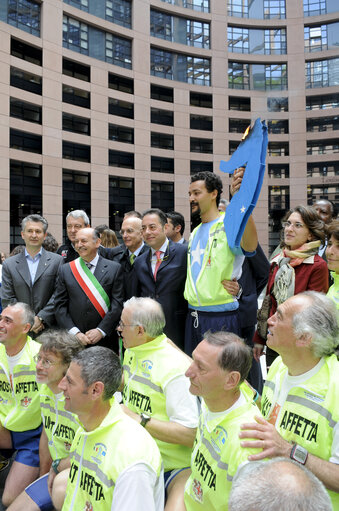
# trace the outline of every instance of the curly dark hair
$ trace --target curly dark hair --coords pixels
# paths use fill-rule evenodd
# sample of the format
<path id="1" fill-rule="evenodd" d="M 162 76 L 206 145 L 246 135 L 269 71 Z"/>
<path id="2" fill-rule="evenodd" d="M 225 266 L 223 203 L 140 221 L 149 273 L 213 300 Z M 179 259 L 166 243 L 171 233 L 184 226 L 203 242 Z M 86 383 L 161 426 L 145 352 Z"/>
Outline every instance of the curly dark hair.
<path id="1" fill-rule="evenodd" d="M 319 217 L 314 207 L 308 206 L 298 205 L 287 212 L 283 218 L 281 222 L 286 222 L 292 213 L 298 213 L 301 217 L 305 225 L 309 230 L 313 237 L 313 240 L 320 240 L 323 245 L 325 241 L 325 225 L 323 221 Z M 286 246 L 283 240 L 280 246 Z"/>
<path id="2" fill-rule="evenodd" d="M 204 171 L 194 174 L 191 178 L 191 183 L 198 181 L 204 181 L 206 188 L 209 193 L 213 192 L 216 189 L 218 193 L 216 199 L 216 205 L 218 206 L 223 189 L 223 185 L 220 177 L 209 171 Z"/>

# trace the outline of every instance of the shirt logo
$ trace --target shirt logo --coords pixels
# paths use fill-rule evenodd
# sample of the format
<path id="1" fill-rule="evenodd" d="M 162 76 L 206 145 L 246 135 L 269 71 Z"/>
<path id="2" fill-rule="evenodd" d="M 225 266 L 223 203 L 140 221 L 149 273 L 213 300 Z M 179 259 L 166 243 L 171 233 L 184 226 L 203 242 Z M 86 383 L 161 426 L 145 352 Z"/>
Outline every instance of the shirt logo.
<path id="1" fill-rule="evenodd" d="M 226 431 L 223 427 L 219 426 L 217 426 L 212 433 L 211 438 L 211 442 L 213 446 L 219 454 L 225 445 L 227 437 L 228 436 Z"/>
<path id="2" fill-rule="evenodd" d="M 96 443 L 93 448 L 94 453 L 91 457 L 92 460 L 100 465 L 102 463 L 103 459 L 106 455 L 107 451 L 107 447 L 102 443 Z"/>
<path id="3" fill-rule="evenodd" d="M 71 443 L 69 442 L 64 442 L 65 449 L 68 451 L 70 451 L 71 445 Z"/>
<path id="4" fill-rule="evenodd" d="M 65 258 L 67 257 L 67 254 L 68 250 L 64 250 L 61 252 L 61 256 Z"/>
<path id="5" fill-rule="evenodd" d="M 84 506 L 83 511 L 93 511 L 93 507 L 91 503 L 88 501 L 86 501 L 85 508 Z"/>
<path id="6" fill-rule="evenodd" d="M 193 482 L 193 492 L 195 500 L 196 500 L 202 503 L 203 501 L 203 489 L 202 489 L 200 481 L 199 481 L 196 479 L 194 479 Z"/>
<path id="7" fill-rule="evenodd" d="M 30 404 L 32 400 L 32 398 L 28 398 L 28 396 L 24 396 L 26 397 L 24 398 L 20 401 L 21 406 L 27 408 Z"/>
<path id="8" fill-rule="evenodd" d="M 7 403 L 8 405 L 8 400 L 1 397 L 0 398 L 0 404 L 6 405 Z"/>
<path id="9" fill-rule="evenodd" d="M 141 365 L 142 369 L 142 373 L 144 377 L 150 378 L 151 376 L 150 372 L 151 372 L 153 365 L 152 361 L 148 360 L 144 360 Z"/>

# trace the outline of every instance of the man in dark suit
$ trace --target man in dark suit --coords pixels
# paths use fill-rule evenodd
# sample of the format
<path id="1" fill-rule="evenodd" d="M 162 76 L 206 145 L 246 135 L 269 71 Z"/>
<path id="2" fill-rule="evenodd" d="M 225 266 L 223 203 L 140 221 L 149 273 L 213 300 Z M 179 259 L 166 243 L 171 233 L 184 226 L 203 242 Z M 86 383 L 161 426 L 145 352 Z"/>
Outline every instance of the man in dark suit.
<path id="1" fill-rule="evenodd" d="M 176 243 L 183 244 L 188 246 L 188 242 L 184 239 L 183 235 L 185 228 L 185 220 L 183 215 L 180 212 L 173 211 L 166 213 L 167 219 L 167 224 L 168 226 L 166 230 L 166 236 L 171 240 Z"/>
<path id="2" fill-rule="evenodd" d="M 166 238 L 167 219 L 165 214 L 160 209 L 150 209 L 143 214 L 142 223 L 142 228 L 144 240 L 150 248 L 136 259 L 134 264 L 137 281 L 137 296 L 150 297 L 159 302 L 162 306 L 165 314 L 166 324 L 164 331 L 169 338 L 182 349 L 184 345 L 185 320 L 187 312 L 187 303 L 183 296 L 186 277 L 187 263 L 187 248 L 181 244 L 174 243 Z"/>
<path id="3" fill-rule="evenodd" d="M 28 304 L 35 313 L 34 323 L 32 327 L 32 331 L 37 334 L 47 326 L 52 326 L 55 322 L 53 300 L 59 266 L 63 261 L 61 256 L 44 250 L 42 246 L 48 228 L 48 224 L 45 218 L 36 214 L 32 214 L 23 219 L 21 236 L 25 242 L 25 251 L 5 260 L 2 269 L 2 303 L 3 309 L 14 302 L 22 302 Z"/>
<path id="4" fill-rule="evenodd" d="M 102 345 L 113 348 L 115 329 L 120 318 L 123 301 L 123 276 L 121 268 L 118 263 L 105 259 L 98 254 L 100 239 L 94 229 L 90 228 L 80 229 L 76 234 L 74 245 L 80 257 L 69 263 L 61 266 L 59 271 L 55 299 L 55 313 L 57 322 L 59 326 L 68 330 L 71 334 L 76 335 L 84 345 L 100 343 Z"/>
<path id="5" fill-rule="evenodd" d="M 120 233 L 123 239 L 124 244 L 107 250 L 107 258 L 120 264 L 122 268 L 124 277 L 124 298 L 127 300 L 136 294 L 136 281 L 134 269 L 134 262 L 136 258 L 145 252 L 148 248 L 143 241 L 142 232 L 142 222 L 140 217 L 128 215 L 124 219 L 122 224 Z"/>
<path id="6" fill-rule="evenodd" d="M 76 235 L 79 230 L 89 226 L 90 224 L 88 216 L 84 210 L 75 210 L 68 213 L 66 217 L 66 229 L 68 238 L 65 244 L 61 245 L 56 252 L 61 255 L 66 263 L 68 263 L 79 257 L 79 255 L 74 246 Z"/>

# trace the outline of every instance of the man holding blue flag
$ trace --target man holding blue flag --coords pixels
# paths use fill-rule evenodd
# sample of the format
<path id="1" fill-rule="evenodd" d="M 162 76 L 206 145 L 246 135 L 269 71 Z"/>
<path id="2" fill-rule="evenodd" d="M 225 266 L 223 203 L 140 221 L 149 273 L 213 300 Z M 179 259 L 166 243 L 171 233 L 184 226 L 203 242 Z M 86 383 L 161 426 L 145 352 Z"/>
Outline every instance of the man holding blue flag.
<path id="1" fill-rule="evenodd" d="M 98 254 L 100 239 L 93 228 L 85 228 L 77 231 L 74 245 L 80 257 L 69 263 L 61 266 L 58 277 L 55 299 L 55 315 L 59 327 L 66 329 L 84 344 L 89 345 L 98 343 L 111 348 L 117 348 L 114 344 L 115 329 L 120 318 L 123 301 L 123 276 L 121 267 L 118 263 L 105 259 Z"/>
<path id="2" fill-rule="evenodd" d="M 189 197 L 192 215 L 199 213 L 202 223 L 196 227 L 190 236 L 188 251 L 188 268 L 184 295 L 189 305 L 189 310 L 186 323 L 185 342 L 185 351 L 190 355 L 197 345 L 203 338 L 204 333 L 209 330 L 213 332 L 223 330 L 239 334 L 238 311 L 238 303 L 236 295 L 237 284 L 235 280 L 241 276 L 241 267 L 245 256 L 254 255 L 258 242 L 255 224 L 252 215 L 248 220 L 241 239 L 240 247 L 230 247 L 227 238 L 225 227 L 225 214 L 218 211 L 219 200 L 223 189 L 221 179 L 212 172 L 201 172 L 192 176 L 189 191 Z M 244 168 L 236 170 L 233 175 L 231 187 L 231 195 L 237 192 L 240 188 L 244 173 Z"/>

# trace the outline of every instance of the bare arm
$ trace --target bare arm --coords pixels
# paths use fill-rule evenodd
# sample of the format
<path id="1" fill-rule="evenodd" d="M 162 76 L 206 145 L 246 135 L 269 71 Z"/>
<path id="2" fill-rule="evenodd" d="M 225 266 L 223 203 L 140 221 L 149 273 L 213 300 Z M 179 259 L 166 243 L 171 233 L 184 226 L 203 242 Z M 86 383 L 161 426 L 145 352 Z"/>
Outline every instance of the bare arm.
<path id="1" fill-rule="evenodd" d="M 39 448 L 40 470 L 40 477 L 45 474 L 49 472 L 51 466 L 52 460 L 49 450 L 48 445 L 48 439 L 44 428 L 43 428 L 40 439 Z"/>
<path id="2" fill-rule="evenodd" d="M 241 431 L 238 436 L 243 439 L 251 438 L 253 440 L 246 440 L 241 442 L 241 447 L 257 447 L 263 449 L 261 453 L 248 456 L 249 461 L 261 460 L 267 457 L 270 458 L 281 456 L 289 458 L 292 447 L 292 444 L 283 439 L 274 426 L 261 417 L 257 416 L 256 423 L 248 423 L 241 426 Z M 339 492 L 339 465 L 319 458 L 309 453 L 305 466 L 312 471 L 314 475 L 318 477 L 329 490 Z"/>
<path id="3" fill-rule="evenodd" d="M 145 427 L 152 437 L 165 442 L 170 443 L 188 446 L 188 447 L 192 447 L 196 434 L 196 428 L 189 428 L 173 421 L 163 421 L 152 417 L 147 423 Z M 139 423 L 141 422 L 140 415 L 128 409 L 125 405 L 121 405 L 125 413 L 135 420 Z"/>

